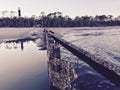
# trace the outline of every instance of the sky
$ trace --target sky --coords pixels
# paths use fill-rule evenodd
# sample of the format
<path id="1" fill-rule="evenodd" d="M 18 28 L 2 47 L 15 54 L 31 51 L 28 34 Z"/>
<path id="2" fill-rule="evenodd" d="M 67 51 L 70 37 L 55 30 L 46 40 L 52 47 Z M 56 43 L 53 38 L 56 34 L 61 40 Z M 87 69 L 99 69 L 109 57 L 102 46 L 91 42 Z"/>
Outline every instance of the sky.
<path id="1" fill-rule="evenodd" d="M 16 11 L 17 13 L 18 7 L 20 7 L 22 12 L 22 16 L 30 16 L 35 15 L 39 16 L 41 14 L 39 13 L 43 11 L 47 14 L 53 12 L 59 11 L 63 13 L 63 15 L 67 15 L 71 17 L 80 16 L 89 15 L 87 16 L 103 15 L 103 14 L 108 15 L 119 16 L 120 14 L 120 0 L 0 0 L 0 12 L 2 12 L 4 10 L 12 11 Z"/>

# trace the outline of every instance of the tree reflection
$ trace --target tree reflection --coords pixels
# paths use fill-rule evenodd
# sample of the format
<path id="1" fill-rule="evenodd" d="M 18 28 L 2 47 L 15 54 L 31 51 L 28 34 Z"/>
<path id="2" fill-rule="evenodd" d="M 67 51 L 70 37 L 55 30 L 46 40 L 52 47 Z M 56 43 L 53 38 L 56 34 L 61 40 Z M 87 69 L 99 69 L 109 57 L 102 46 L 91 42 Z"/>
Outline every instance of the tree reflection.
<path id="1" fill-rule="evenodd" d="M 24 48 L 24 43 L 27 42 L 31 41 L 35 42 L 35 39 L 31 39 L 27 38 L 25 39 L 21 39 L 8 41 L 5 42 L 6 46 L 4 47 L 7 49 L 16 49 L 20 47 L 23 52 Z"/>

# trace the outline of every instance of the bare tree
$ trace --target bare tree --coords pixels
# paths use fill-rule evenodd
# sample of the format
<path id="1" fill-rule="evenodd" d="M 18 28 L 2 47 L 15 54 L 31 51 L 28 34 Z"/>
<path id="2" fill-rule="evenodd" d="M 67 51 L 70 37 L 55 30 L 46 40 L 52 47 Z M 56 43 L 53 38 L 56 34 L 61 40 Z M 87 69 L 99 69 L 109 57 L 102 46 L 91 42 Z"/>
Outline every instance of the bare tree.
<path id="1" fill-rule="evenodd" d="M 7 10 L 6 10 L 2 11 L 3 18 L 4 17 L 8 17 L 8 12 L 10 11 Z"/>

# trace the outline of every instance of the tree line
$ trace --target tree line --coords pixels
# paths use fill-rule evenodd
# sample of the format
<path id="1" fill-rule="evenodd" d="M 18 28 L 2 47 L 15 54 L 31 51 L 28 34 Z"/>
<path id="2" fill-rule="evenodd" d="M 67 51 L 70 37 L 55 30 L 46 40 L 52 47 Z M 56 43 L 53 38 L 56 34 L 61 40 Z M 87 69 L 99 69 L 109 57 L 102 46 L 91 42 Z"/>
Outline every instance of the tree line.
<path id="1" fill-rule="evenodd" d="M 89 27 L 98 26 L 119 26 L 120 24 L 120 16 L 116 17 L 114 17 L 111 15 L 96 15 L 95 17 L 91 16 L 77 16 L 74 18 L 72 18 L 68 16 L 63 16 L 61 12 L 58 12 L 50 13 L 46 15 L 45 16 L 43 11 L 41 14 L 41 16 L 37 17 L 35 15 L 29 18 L 27 17 L 15 17 L 17 16 L 11 17 L 1 17 L 0 20 L 0 27 L 78 27 L 91 26 Z"/>

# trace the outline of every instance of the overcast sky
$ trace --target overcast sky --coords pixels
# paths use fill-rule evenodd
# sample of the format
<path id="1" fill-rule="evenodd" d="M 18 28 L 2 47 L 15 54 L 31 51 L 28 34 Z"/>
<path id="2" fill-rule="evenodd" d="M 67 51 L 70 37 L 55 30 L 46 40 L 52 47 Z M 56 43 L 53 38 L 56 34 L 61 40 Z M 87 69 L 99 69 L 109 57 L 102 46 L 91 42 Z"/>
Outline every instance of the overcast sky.
<path id="1" fill-rule="evenodd" d="M 90 15 L 92 16 L 104 14 L 107 15 L 112 15 L 116 16 L 120 15 L 120 0 L 0 0 L 0 12 L 4 10 L 13 11 L 17 11 L 18 7 L 20 7 L 22 11 L 22 16 L 40 15 L 40 12 L 44 11 L 44 12 L 48 13 L 57 11 L 61 11 L 63 14 L 64 15 L 68 15 L 72 17 L 86 15 Z"/>

